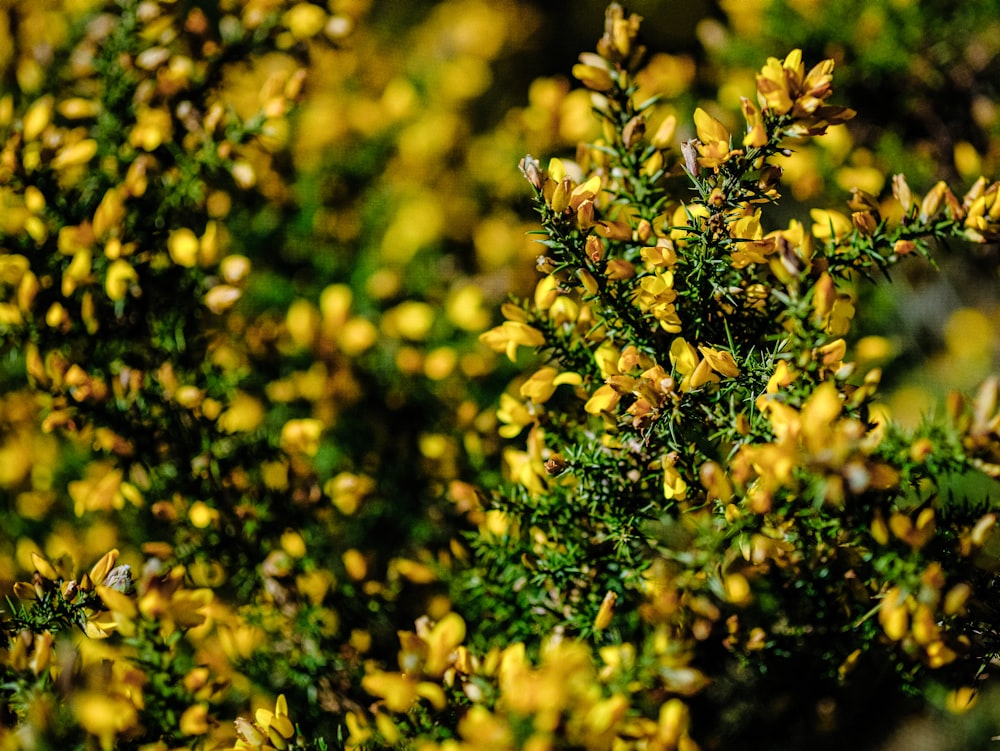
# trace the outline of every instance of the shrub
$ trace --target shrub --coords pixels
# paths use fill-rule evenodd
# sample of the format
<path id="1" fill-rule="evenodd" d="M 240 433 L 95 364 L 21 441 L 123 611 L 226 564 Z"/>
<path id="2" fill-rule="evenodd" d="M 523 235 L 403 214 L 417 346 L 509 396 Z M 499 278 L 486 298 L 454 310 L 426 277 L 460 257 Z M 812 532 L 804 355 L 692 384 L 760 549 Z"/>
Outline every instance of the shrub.
<path id="1" fill-rule="evenodd" d="M 637 101 L 638 19 L 612 3 L 596 53 L 583 54 L 573 72 L 591 92 L 604 137 L 579 149 L 576 161 L 523 159 L 521 167 L 536 196 L 542 231 L 541 279 L 531 297 L 505 305 L 505 321 L 481 338 L 514 361 L 523 349 L 540 352 L 500 401 L 501 434 L 524 440 L 504 452 L 510 486 L 489 501 L 455 605 L 477 627 L 467 634 L 454 620 L 404 636 L 399 673 L 371 673 L 365 687 L 381 699 L 377 726 L 408 737 L 418 716 L 432 738 L 455 716 L 458 742 L 441 742 L 441 748 L 695 748 L 694 737 L 709 747 L 796 747 L 839 725 L 841 744 L 865 703 L 884 713 L 890 696 L 949 688 L 951 704 L 963 707 L 997 648 L 993 618 L 994 514 L 985 483 L 972 484 L 972 476 L 997 477 L 994 450 L 998 381 L 989 378 L 971 400 L 953 394 L 941 415 L 908 432 L 893 424 L 876 397 L 881 371 L 849 355 L 855 281 L 875 278 L 945 240 L 994 241 L 997 186 L 980 177 L 961 199 L 941 182 L 920 198 L 898 174 L 886 202 L 855 188 L 844 211 L 812 209 L 808 225 L 798 220 L 768 231 L 781 188 L 779 156 L 855 116 L 853 111 L 831 103 L 833 61 L 807 65 L 798 51 L 768 60 L 757 75 L 757 100 L 741 99 L 745 127 L 735 134 L 701 108 L 694 113 L 695 136 L 681 142 L 679 158 L 670 156 L 676 122 L 653 100 Z M 402 732 L 386 716 L 408 711 Z M 442 655 L 453 648 L 451 670 L 442 673 Z"/>
<path id="2" fill-rule="evenodd" d="M 778 220 L 783 159 L 854 115 L 831 101 L 832 62 L 807 67 L 799 51 L 765 63 L 738 132 L 709 104 L 687 117 L 686 85 L 666 86 L 662 57 L 644 61 L 638 18 L 612 3 L 598 48 L 572 69 L 582 87 L 547 78 L 532 85 L 528 105 L 483 131 L 477 107 L 505 50 L 524 47 L 536 17 L 529 7 L 457 0 L 438 4 L 412 32 L 408 57 L 365 24 L 366 2 L 227 2 L 211 5 L 127 1 L 14 5 L 9 14 L 3 128 L 0 332 L 3 361 L 0 574 L 0 748 L 684 748 L 845 742 L 910 694 L 966 708 L 997 648 L 991 594 L 997 553 L 989 492 L 999 471 L 995 378 L 911 431 L 895 425 L 877 395 L 885 340 L 852 336 L 859 284 L 947 241 L 987 243 L 997 239 L 997 186 L 980 177 L 960 200 L 943 182 L 919 196 L 897 175 L 890 198 L 855 189 L 845 210 L 811 209 L 810 222 Z M 581 138 L 575 159 L 521 160 L 527 187 L 510 179 L 522 150 L 550 154 Z M 517 203 L 533 194 L 543 253 L 525 234 Z M 488 327 L 503 290 L 513 291 L 500 326 Z"/>

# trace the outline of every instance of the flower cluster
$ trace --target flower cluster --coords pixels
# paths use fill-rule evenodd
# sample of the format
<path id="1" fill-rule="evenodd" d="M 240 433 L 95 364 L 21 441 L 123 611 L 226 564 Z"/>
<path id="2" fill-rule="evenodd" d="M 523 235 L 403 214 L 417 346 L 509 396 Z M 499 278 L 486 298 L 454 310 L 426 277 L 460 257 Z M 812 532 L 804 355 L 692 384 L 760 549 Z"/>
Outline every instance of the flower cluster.
<path id="1" fill-rule="evenodd" d="M 499 581 L 469 583 L 493 610 L 533 609 L 548 629 L 645 650 L 656 640 L 647 615 L 664 607 L 678 639 L 695 643 L 694 665 L 703 660 L 731 681 L 743 662 L 759 666 L 761 676 L 789 675 L 783 654 L 823 656 L 808 673 L 847 683 L 859 664 L 901 664 L 900 683 L 936 680 L 913 665 L 941 671 L 944 683 L 970 682 L 997 647 L 983 621 L 992 584 L 982 564 L 995 516 L 982 497 L 950 498 L 947 476 L 992 471 L 991 386 L 978 399 L 979 418 L 924 423 L 912 434 L 895 427 L 877 401 L 881 370 L 860 368 L 850 355 L 850 334 L 859 301 L 851 285 L 949 238 L 982 242 L 992 238 L 992 185 L 983 177 L 959 200 L 942 181 L 919 199 L 899 175 L 886 202 L 855 188 L 845 211 L 812 209 L 810 221 L 767 230 L 782 188 L 782 158 L 804 138 L 823 136 L 855 114 L 830 103 L 833 60 L 807 68 L 799 51 L 766 63 L 756 76 L 757 104 L 743 97 L 744 131 L 735 134 L 703 108 L 693 114 L 694 133 L 670 155 L 670 136 L 645 124 L 665 119 L 660 101 L 636 99 L 637 64 L 623 36 L 613 52 L 583 55 L 574 73 L 591 92 L 605 137 L 579 149 L 576 162 L 524 160 L 520 166 L 535 195 L 547 249 L 534 297 L 503 309 L 508 320 L 482 338 L 513 359 L 520 347 L 533 347 L 543 359 L 505 395 L 499 416 L 509 437 L 530 426 L 525 451 L 506 454 L 510 487 L 494 500 L 506 520 L 504 536 L 481 543 L 477 552 Z M 718 719 L 710 712 L 694 724 L 712 744 Z M 666 595 L 651 592 L 647 574 L 669 581 Z M 493 638 L 522 637 L 518 629 L 487 628 Z M 607 21 L 613 27 L 622 11 L 612 4 Z"/>

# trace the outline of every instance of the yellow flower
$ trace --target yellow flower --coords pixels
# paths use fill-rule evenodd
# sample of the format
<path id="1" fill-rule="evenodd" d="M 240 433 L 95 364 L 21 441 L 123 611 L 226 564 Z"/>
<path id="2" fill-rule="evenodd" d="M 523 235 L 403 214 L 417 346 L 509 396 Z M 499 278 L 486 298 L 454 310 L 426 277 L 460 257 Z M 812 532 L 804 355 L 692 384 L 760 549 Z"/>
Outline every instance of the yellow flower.
<path id="1" fill-rule="evenodd" d="M 37 100 L 30 105 L 23 118 L 22 136 L 26 144 L 36 140 L 51 122 L 54 108 L 54 97 L 47 95 Z"/>
<path id="2" fill-rule="evenodd" d="M 466 741 L 468 749 L 494 749 L 498 751 L 504 751 L 515 748 L 510 723 L 504 718 L 495 716 L 484 706 L 476 704 L 464 714 L 458 724 L 459 735 Z"/>
<path id="3" fill-rule="evenodd" d="M 40 634 L 31 635 L 31 655 L 27 660 L 27 667 L 34 675 L 39 676 L 48 670 L 54 655 L 53 647 L 56 639 L 51 632 L 44 632 Z M 18 638 L 17 643 L 22 645 L 24 640 Z M 29 632 L 22 632 L 19 636 L 25 635 Z"/>
<path id="4" fill-rule="evenodd" d="M 812 453 L 818 453 L 829 446 L 830 429 L 834 422 L 839 416 L 842 410 L 842 405 L 836 385 L 831 381 L 824 381 L 815 390 L 806 401 L 801 410 L 800 422 L 807 447 Z"/>
<path id="5" fill-rule="evenodd" d="M 979 694 L 975 687 L 967 686 L 963 686 L 952 690 L 948 693 L 946 701 L 946 706 L 949 711 L 956 714 L 964 713 L 973 707 L 977 702 Z"/>
<path id="6" fill-rule="evenodd" d="M 626 17 L 624 9 L 617 1 L 609 4 L 605 12 L 605 25 L 604 32 L 597 44 L 597 51 L 601 57 L 615 63 L 626 63 L 636 52 L 638 35 L 642 17 L 632 12 Z"/>
<path id="7" fill-rule="evenodd" d="M 604 384 L 597 389 L 591 396 L 585 404 L 584 408 L 587 413 L 593 415 L 599 415 L 604 412 L 610 412 L 614 410 L 618 403 L 621 395 L 609 384 Z"/>
<path id="8" fill-rule="evenodd" d="M 654 273 L 643 276 L 633 294 L 635 303 L 639 308 L 652 314 L 663 329 L 671 333 L 680 332 L 681 322 L 675 306 L 676 293 L 673 287 L 673 272 L 669 270 L 657 269 Z"/>
<path id="9" fill-rule="evenodd" d="M 987 188 L 984 180 L 973 187 L 965 197 L 965 201 L 969 206 L 965 219 L 966 235 L 971 239 L 978 242 L 985 242 L 997 238 L 1000 234 L 1000 183 L 995 182 Z"/>
<path id="10" fill-rule="evenodd" d="M 842 367 L 844 358 L 846 354 L 846 342 L 843 338 L 838 338 L 818 348 L 817 353 L 819 361 L 825 370 L 829 372 L 836 372 Z"/>
<path id="11" fill-rule="evenodd" d="M 675 454 L 666 454 L 661 461 L 661 464 L 664 475 L 663 492 L 665 500 L 682 500 L 686 498 L 688 485 L 675 466 L 677 458 Z"/>
<path id="12" fill-rule="evenodd" d="M 72 97 L 60 101 L 56 107 L 56 111 L 64 118 L 72 120 L 87 119 L 95 117 L 100 114 L 102 110 L 102 106 L 100 102 L 78 97 Z"/>
<path id="13" fill-rule="evenodd" d="M 321 311 L 324 329 L 333 332 L 348 319 L 353 302 L 353 291 L 347 285 L 335 284 L 324 288 L 319 297 L 319 306 Z"/>
<path id="14" fill-rule="evenodd" d="M 178 723 L 178 728 L 183 735 L 192 736 L 197 736 L 207 734 L 210 726 L 208 720 L 208 707 L 202 703 L 198 703 L 187 708 L 182 714 Z"/>
<path id="15" fill-rule="evenodd" d="M 752 595 L 749 582 L 743 574 L 738 572 L 732 572 L 725 575 L 723 579 L 723 588 L 727 601 L 736 605 L 747 605 L 752 599 Z"/>
<path id="16" fill-rule="evenodd" d="M 761 106 L 778 115 L 791 114 L 796 121 L 788 131 L 791 135 L 822 135 L 829 125 L 839 124 L 853 117 L 855 113 L 848 108 L 826 105 L 825 101 L 832 93 L 832 72 L 835 64 L 832 59 L 823 60 L 806 73 L 800 49 L 791 51 L 783 60 L 770 58 L 757 76 L 758 99 Z"/>
<path id="17" fill-rule="evenodd" d="M 173 262 L 180 266 L 188 268 L 195 266 L 198 260 L 199 241 L 194 232 L 188 228 L 180 228 L 169 232 L 167 244 L 169 256 Z"/>
<path id="18" fill-rule="evenodd" d="M 921 510 L 915 520 L 900 512 L 893 512 L 887 524 L 893 535 L 916 549 L 923 547 L 934 535 L 936 528 L 934 509 L 929 507 Z"/>
<path id="19" fill-rule="evenodd" d="M 92 224 L 95 238 L 99 240 L 106 240 L 110 234 L 117 234 L 125 220 L 126 212 L 123 200 L 122 190 L 118 188 L 111 188 L 105 192 L 101 202 L 95 211 Z"/>
<path id="20" fill-rule="evenodd" d="M 606 629 L 610 624 L 613 616 L 614 608 L 619 595 L 612 591 L 608 591 L 603 600 L 593 623 L 593 630 L 598 631 Z"/>
<path id="21" fill-rule="evenodd" d="M 500 396 L 500 405 L 496 412 L 497 417 L 503 424 L 497 432 L 504 438 L 512 438 L 516 436 L 526 427 L 535 423 L 536 419 L 526 406 L 509 394 L 505 393 Z"/>
<path id="22" fill-rule="evenodd" d="M 184 568 L 175 568 L 168 573 L 153 579 L 146 585 L 146 589 L 139 599 L 137 608 L 144 618 L 157 623 L 165 638 L 177 630 L 186 630 L 205 624 L 208 609 L 213 599 L 213 592 L 208 589 L 186 589 L 181 587 L 185 573 Z"/>
<path id="23" fill-rule="evenodd" d="M 92 252 L 88 248 L 78 250 L 74 255 L 69 265 L 64 272 L 62 280 L 61 290 L 64 297 L 70 297 L 74 291 L 79 285 L 87 283 L 90 279 L 92 264 Z"/>
<path id="24" fill-rule="evenodd" d="M 95 156 L 98 150 L 98 142 L 94 139 L 85 139 L 75 143 L 69 144 L 63 147 L 52 160 L 51 165 L 52 169 L 59 170 L 68 167 L 86 164 Z"/>
<path id="25" fill-rule="evenodd" d="M 155 151 L 162 144 L 170 141 L 173 136 L 173 127 L 171 115 L 169 111 L 157 108 L 141 107 L 137 113 L 136 122 L 129 135 L 129 141 L 131 145 L 149 152 Z"/>
<path id="26" fill-rule="evenodd" d="M 241 717 L 236 720 L 235 727 L 238 740 L 237 747 L 270 748 L 282 751 L 289 748 L 296 735 L 296 729 L 289 716 L 286 697 L 282 694 L 276 699 L 274 712 L 263 707 L 256 710 L 253 722 Z"/>
<path id="27" fill-rule="evenodd" d="M 698 357 L 698 351 L 681 337 L 676 337 L 671 345 L 670 356 L 675 372 L 681 376 L 679 391 L 685 392 L 698 388 L 707 383 L 720 381 L 719 375 L 713 371 L 707 359 L 703 360 Z"/>
<path id="28" fill-rule="evenodd" d="M 451 612 L 444 616 L 427 632 L 422 635 L 422 639 L 427 646 L 427 652 L 422 671 L 426 676 L 437 677 L 441 676 L 450 665 L 454 657 L 457 647 L 464 641 L 466 633 L 466 625 L 464 621 L 457 613 Z"/>
<path id="29" fill-rule="evenodd" d="M 134 728 L 138 722 L 138 714 L 135 707 L 125 698 L 95 690 L 76 692 L 70 701 L 70 706 L 81 727 L 89 734 L 97 737 L 103 751 L 110 751 L 114 748 L 116 736 Z"/>
<path id="30" fill-rule="evenodd" d="M 776 394 L 783 388 L 791 384 L 797 376 L 789 367 L 787 360 L 779 360 L 776 364 L 773 372 L 769 379 L 765 389 L 765 394 Z M 760 401 L 757 403 L 758 409 L 762 409 Z"/>
<path id="31" fill-rule="evenodd" d="M 731 352 L 716 349 L 704 346 L 699 346 L 698 349 L 713 370 L 723 376 L 733 378 L 737 377 L 740 371 Z"/>
<path id="32" fill-rule="evenodd" d="M 523 322 L 507 320 L 502 324 L 480 335 L 479 340 L 495 351 L 504 352 L 512 362 L 516 360 L 518 346 L 534 347 L 541 347 L 545 343 L 544 334 Z"/>
<path id="33" fill-rule="evenodd" d="M 108 266 L 105 279 L 105 290 L 109 299 L 116 302 L 124 299 L 138 281 L 138 274 L 132 265 L 125 260 L 120 258 L 115 260 Z"/>
<path id="34" fill-rule="evenodd" d="M 723 124 L 699 107 L 694 114 L 694 118 L 699 142 L 697 148 L 699 155 L 698 163 L 703 167 L 710 169 L 716 169 L 728 159 L 733 153 L 730 147 L 730 134 Z"/>
<path id="35" fill-rule="evenodd" d="M 573 385 L 582 385 L 582 378 L 579 374 L 572 372 L 564 372 L 560 373 L 558 369 L 550 366 L 544 366 L 534 373 L 520 388 L 520 395 L 537 404 L 545 403 L 554 393 L 557 387 L 564 384 Z"/>
<path id="36" fill-rule="evenodd" d="M 893 641 L 900 641 L 909 632 L 909 615 L 908 602 L 912 599 L 898 587 L 891 587 L 884 595 L 881 601 L 878 614 L 878 620 L 886 635 Z"/>
<path id="37" fill-rule="evenodd" d="M 764 237 L 760 222 L 760 211 L 745 215 L 736 220 L 730 227 L 730 236 L 736 241 L 731 256 L 731 260 L 734 268 L 741 269 L 752 263 L 763 264 L 768 263 L 768 256 L 774 253 L 778 245 L 773 237 Z"/>
<path id="38" fill-rule="evenodd" d="M 296 40 L 307 39 L 316 35 L 322 30 L 327 20 L 327 15 L 321 7 L 307 2 L 301 2 L 291 7 L 282 17 L 283 24 L 287 27 Z"/>
<path id="39" fill-rule="evenodd" d="M 416 300 L 410 300 L 403 302 L 384 313 L 382 321 L 383 328 L 391 336 L 399 336 L 412 341 L 424 341 L 430 333 L 435 320 L 435 309 L 428 303 Z"/>
<path id="40" fill-rule="evenodd" d="M 812 235 L 818 239 L 838 243 L 853 230 L 853 224 L 849 218 L 837 211 L 818 209 L 811 209 L 810 214 L 813 220 Z"/>
<path id="41" fill-rule="evenodd" d="M 84 479 L 71 481 L 68 486 L 69 493 L 75 504 L 75 513 L 80 516 L 89 511 L 105 511 L 124 508 L 127 501 L 137 506 L 142 506 L 142 498 L 135 486 L 123 480 L 122 470 L 107 462 L 95 462 L 89 466 Z"/>
<path id="42" fill-rule="evenodd" d="M 365 475 L 354 474 L 347 472 L 342 472 L 326 482 L 323 488 L 325 494 L 330 497 L 333 503 L 343 514 L 348 515 L 355 513 L 364 498 L 371 494 L 375 488 L 375 483 L 373 479 Z"/>
<path id="43" fill-rule="evenodd" d="M 323 425 L 319 419 L 298 419 L 287 421 L 282 428 L 280 442 L 282 450 L 290 454 L 302 454 L 308 456 L 314 456 L 318 453 Z"/>
<path id="44" fill-rule="evenodd" d="M 545 474 L 544 464 L 540 460 L 536 460 L 529 452 L 521 451 L 508 447 L 503 452 L 503 459 L 507 469 L 507 474 L 511 480 L 523 486 L 532 493 L 540 493 L 545 489 L 543 478 Z"/>
<path id="45" fill-rule="evenodd" d="M 760 111 L 753 104 L 750 100 L 745 97 L 741 97 L 741 104 L 744 116 L 747 123 L 747 132 L 743 140 L 744 147 L 758 148 L 764 146 L 767 142 L 767 135 L 761 115 Z"/>
<path id="46" fill-rule="evenodd" d="M 240 433 L 253 431 L 261 424 L 264 418 L 264 406 L 258 399 L 244 392 L 238 392 L 234 397 L 228 408 L 218 416 L 217 422 L 220 429 L 229 433 Z"/>
<path id="47" fill-rule="evenodd" d="M 580 62 L 572 66 L 572 75 L 579 80 L 588 88 L 602 92 L 612 90 L 613 82 L 607 62 L 597 55 L 592 53 L 584 53 L 580 55 Z"/>
<path id="48" fill-rule="evenodd" d="M 220 284 L 214 286 L 206 292 L 202 299 L 203 304 L 212 313 L 217 315 L 222 313 L 229 309 L 239 300 L 242 295 L 242 291 L 235 287 L 224 284 Z"/>

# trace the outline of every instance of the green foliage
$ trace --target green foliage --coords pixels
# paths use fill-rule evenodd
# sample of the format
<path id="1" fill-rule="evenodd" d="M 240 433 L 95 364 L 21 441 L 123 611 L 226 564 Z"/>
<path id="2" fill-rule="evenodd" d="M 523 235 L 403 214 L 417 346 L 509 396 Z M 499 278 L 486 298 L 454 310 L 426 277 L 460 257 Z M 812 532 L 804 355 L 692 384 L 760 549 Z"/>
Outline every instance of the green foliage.
<path id="1" fill-rule="evenodd" d="M 868 287 L 953 247 L 990 248 L 1000 235 L 1000 187 L 977 174 L 992 163 L 989 127 L 954 149 L 954 168 L 972 186 L 960 198 L 938 177 L 954 177 L 945 157 L 916 148 L 917 180 L 885 176 L 886 160 L 913 149 L 910 129 L 867 138 L 864 82 L 872 72 L 906 82 L 921 74 L 903 54 L 928 9 L 901 2 L 863 12 L 894 27 L 875 50 L 836 14 L 804 14 L 805 3 L 722 4 L 733 32 L 776 18 L 795 38 L 715 45 L 717 21 L 699 24 L 706 60 L 641 48 L 638 18 L 612 3 L 595 53 L 581 55 L 573 76 L 536 79 L 514 109 L 508 76 L 537 58 L 556 8 L 462 0 L 381 8 L 360 0 L 217 3 L 53 1 L 14 3 L 0 15 L 0 205 L 0 748 L 608 749 L 787 748 L 863 744 L 921 701 L 959 711 L 978 695 L 1000 645 L 994 593 L 1000 382 L 994 377 L 911 428 L 895 421 L 878 388 L 894 347 L 864 315 Z M 957 67 L 987 58 L 983 6 L 968 4 L 954 22 L 975 28 L 979 53 L 933 48 Z M 981 313 L 961 308 L 981 334 L 948 346 L 970 362 L 990 341 Z M 848 73 L 845 99 L 863 113 L 832 104 L 832 62 L 804 63 L 828 54 Z M 859 184 L 841 211 L 810 207 L 847 182 Z M 983 713 L 965 728 L 987 739 L 993 719 Z"/>

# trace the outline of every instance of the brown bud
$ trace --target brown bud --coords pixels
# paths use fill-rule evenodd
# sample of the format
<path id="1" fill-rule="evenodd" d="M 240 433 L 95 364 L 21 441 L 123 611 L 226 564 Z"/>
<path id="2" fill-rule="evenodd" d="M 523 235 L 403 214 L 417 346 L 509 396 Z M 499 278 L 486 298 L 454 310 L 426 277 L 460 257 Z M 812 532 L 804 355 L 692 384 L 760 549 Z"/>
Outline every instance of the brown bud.
<path id="1" fill-rule="evenodd" d="M 681 143 L 681 151 L 684 158 L 686 171 L 692 176 L 697 176 L 699 173 L 698 156 L 698 152 L 697 148 L 700 143 L 699 139 L 691 139 Z"/>
<path id="2" fill-rule="evenodd" d="M 868 211 L 877 214 L 879 208 L 877 200 L 873 195 L 854 186 L 851 192 L 852 194 L 848 204 L 852 211 Z"/>
<path id="3" fill-rule="evenodd" d="M 637 114 L 628 121 L 624 127 L 622 133 L 623 146 L 627 149 L 631 149 L 634 144 L 644 136 L 646 128 L 645 117 L 641 114 Z"/>
<path id="4" fill-rule="evenodd" d="M 546 472 L 550 475 L 555 476 L 560 474 L 566 470 L 569 466 L 569 465 L 565 458 L 559 453 L 554 453 L 549 458 L 544 465 Z"/>
<path id="5" fill-rule="evenodd" d="M 539 162 L 529 154 L 520 160 L 519 165 L 520 171 L 536 191 L 540 192 L 545 179 L 543 170 Z"/>
<path id="6" fill-rule="evenodd" d="M 912 193 L 904 175 L 902 174 L 893 175 L 892 182 L 892 191 L 895 198 L 902 206 L 904 212 L 908 212 L 913 202 Z"/>
<path id="7" fill-rule="evenodd" d="M 875 215 L 869 211 L 856 211 L 852 213 L 852 223 L 854 227 L 864 234 L 870 236 L 874 234 L 877 228 L 877 221 Z"/>

